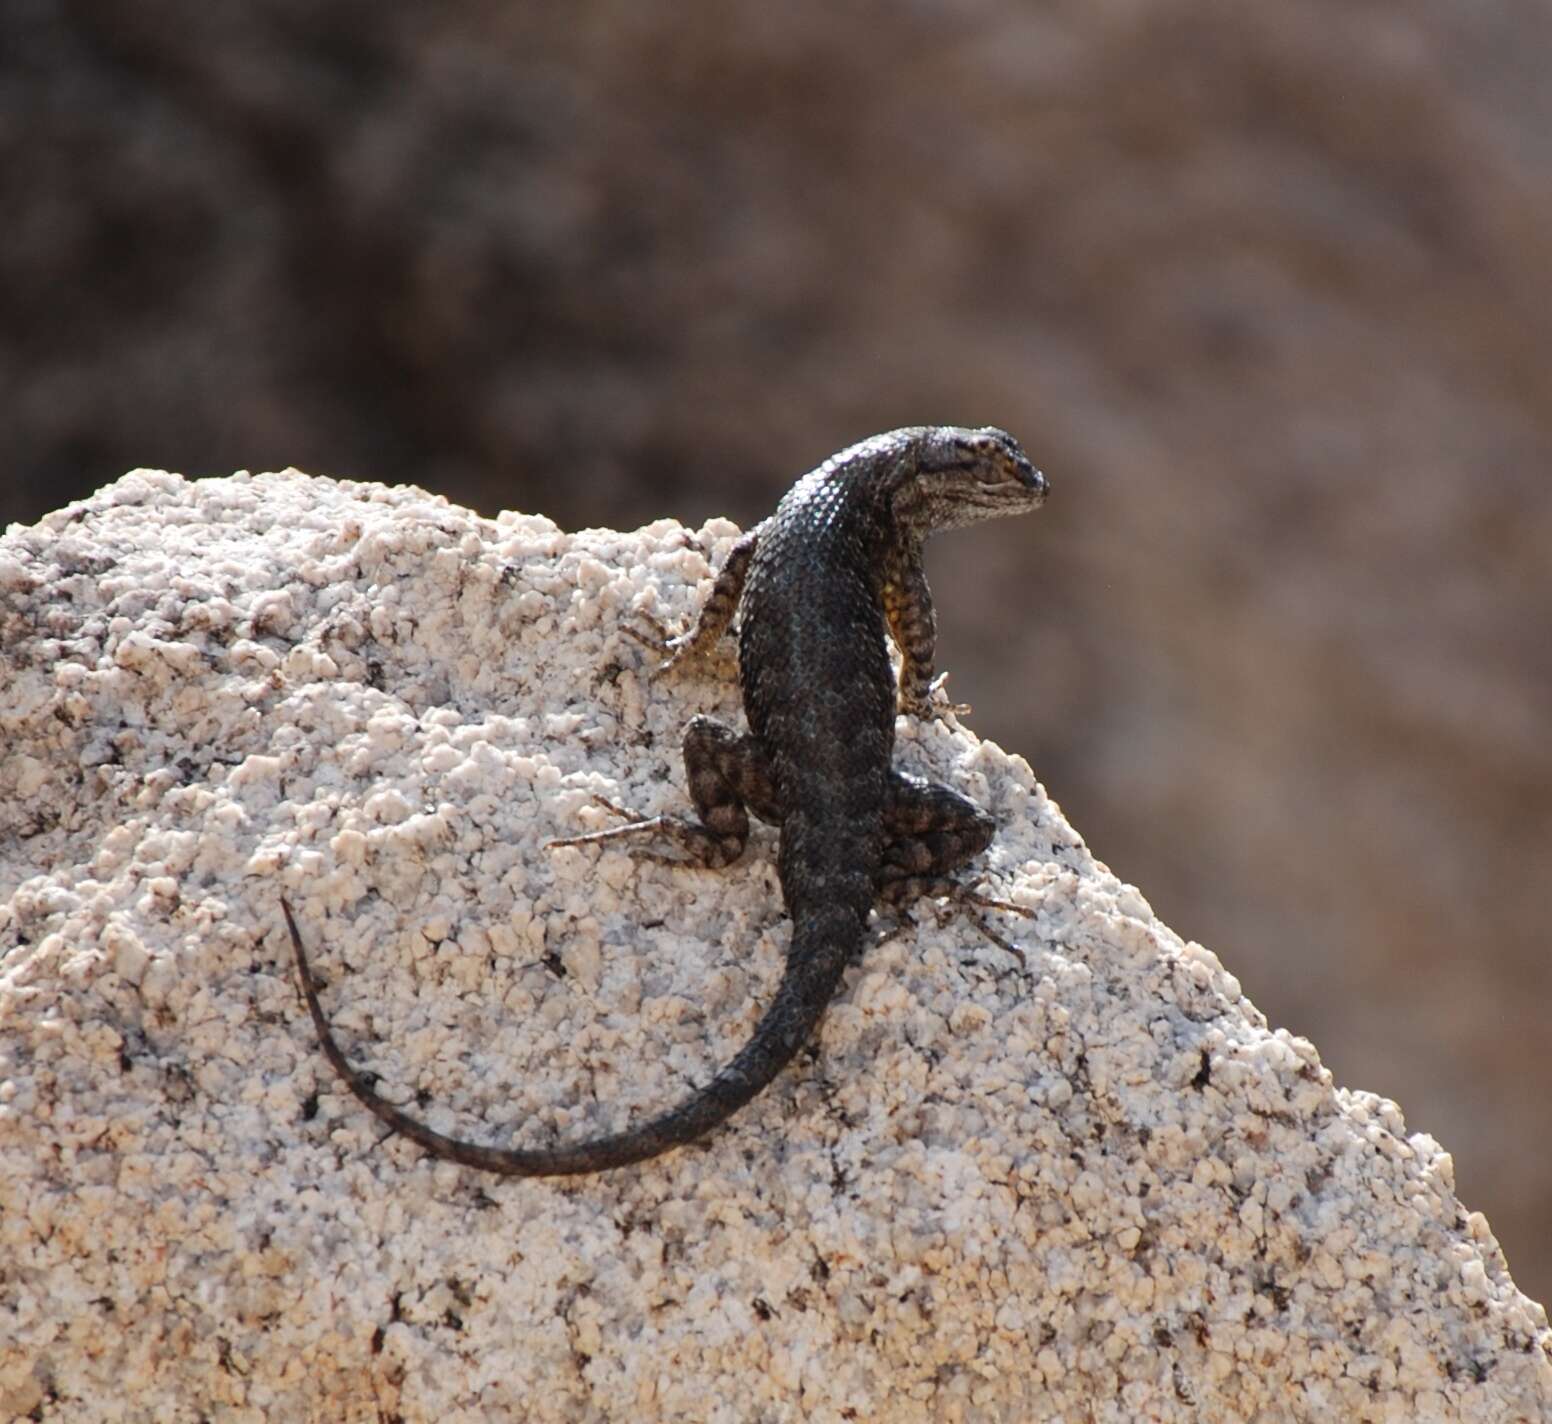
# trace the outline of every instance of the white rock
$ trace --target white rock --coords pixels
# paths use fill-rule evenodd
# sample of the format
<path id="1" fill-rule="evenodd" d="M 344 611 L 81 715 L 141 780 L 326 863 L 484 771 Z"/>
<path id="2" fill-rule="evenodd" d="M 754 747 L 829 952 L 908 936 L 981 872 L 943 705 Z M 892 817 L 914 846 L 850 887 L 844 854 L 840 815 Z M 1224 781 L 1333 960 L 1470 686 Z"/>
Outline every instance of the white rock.
<path id="1" fill-rule="evenodd" d="M 531 515 L 484 520 L 423 493 L 278 474 L 202 481 L 141 471 L 0 543 L 0 1416 L 51 1419 L 753 1420 L 1546 1420 L 1552 1407 L 1552 1342 L 1542 1309 L 1517 1292 L 1486 1224 L 1459 1205 L 1448 1154 L 1381 1100 L 1335 1088 L 1310 1045 L 1268 1027 L 1213 955 L 1181 941 L 1093 858 L 1021 761 L 959 729 L 901 726 L 901 762 L 985 795 L 1002 828 L 986 863 L 994 888 L 1033 911 L 999 926 L 1027 952 L 1024 971 L 961 916 L 909 926 L 867 951 L 808 1054 L 705 1145 L 594 1179 L 507 1181 L 437 1162 L 382 1130 L 330 1074 L 298 998 L 277 900 L 290 896 L 328 982 L 325 1000 L 354 1058 L 444 1131 L 527 1144 L 615 1128 L 703 1082 L 746 1036 L 778 974 L 787 934 L 765 831 L 740 866 L 716 874 L 633 862 L 623 847 L 543 849 L 543 839 L 600 823 L 594 793 L 646 811 L 685 808 L 676 744 L 690 712 L 739 716 L 728 675 L 659 677 L 619 627 L 633 607 L 683 620 L 737 532 L 727 523 L 569 536 Z"/>

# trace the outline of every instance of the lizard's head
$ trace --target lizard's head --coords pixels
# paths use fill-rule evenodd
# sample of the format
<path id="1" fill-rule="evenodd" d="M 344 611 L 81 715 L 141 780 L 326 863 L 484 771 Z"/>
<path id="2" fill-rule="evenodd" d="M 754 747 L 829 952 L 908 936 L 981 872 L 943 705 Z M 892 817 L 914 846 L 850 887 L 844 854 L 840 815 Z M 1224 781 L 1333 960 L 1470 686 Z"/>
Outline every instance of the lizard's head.
<path id="1" fill-rule="evenodd" d="M 895 494 L 896 515 L 918 528 L 921 535 L 1036 509 L 1048 494 L 1048 483 L 1015 439 L 1005 431 L 992 427 L 975 429 L 937 425 L 910 432 L 907 477 Z"/>

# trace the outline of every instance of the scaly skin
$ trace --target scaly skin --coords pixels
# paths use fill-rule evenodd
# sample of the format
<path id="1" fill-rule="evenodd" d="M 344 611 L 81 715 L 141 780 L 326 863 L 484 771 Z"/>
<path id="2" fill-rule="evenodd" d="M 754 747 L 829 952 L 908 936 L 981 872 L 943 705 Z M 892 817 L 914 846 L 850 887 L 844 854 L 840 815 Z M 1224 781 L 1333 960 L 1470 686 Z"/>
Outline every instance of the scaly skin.
<path id="1" fill-rule="evenodd" d="M 685 732 L 684 759 L 699 823 L 660 817 L 555 843 L 578 844 L 651 831 L 668 836 L 698 865 L 726 866 L 742 855 L 750 811 L 780 826 L 779 877 L 793 929 L 783 975 L 772 1001 L 744 1047 L 713 1079 L 681 1104 L 637 1127 L 572 1145 L 530 1149 L 497 1148 L 445 1136 L 388 1102 L 350 1065 L 332 1035 L 291 909 L 282 901 L 306 999 L 325 1055 L 355 1096 L 384 1122 L 438 1157 L 509 1176 L 587 1174 L 650 1158 L 705 1135 L 758 1094 L 808 1041 L 861 945 L 873 903 L 956 892 L 950 873 L 986 847 L 995 828 L 986 813 L 948 788 L 900 773 L 891 766 L 896 711 L 927 717 L 939 711 L 930 698 L 936 623 L 920 557 L 924 539 L 940 530 L 1033 510 L 1045 499 L 1046 483 L 1011 436 L 995 429 L 912 427 L 874 437 L 838 453 L 793 486 L 773 514 L 737 543 L 692 631 L 668 642 L 669 665 L 698 659 L 739 614 L 740 677 L 749 733 L 743 737 L 709 718 L 695 717 Z M 886 635 L 893 636 L 903 655 L 898 694 L 887 654 Z"/>

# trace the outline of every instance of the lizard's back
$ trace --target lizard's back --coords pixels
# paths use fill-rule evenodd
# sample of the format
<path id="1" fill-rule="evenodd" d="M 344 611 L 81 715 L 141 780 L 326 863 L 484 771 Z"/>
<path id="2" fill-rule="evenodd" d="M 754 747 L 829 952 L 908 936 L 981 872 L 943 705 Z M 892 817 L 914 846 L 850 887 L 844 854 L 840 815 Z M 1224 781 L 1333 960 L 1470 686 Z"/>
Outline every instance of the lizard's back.
<path id="1" fill-rule="evenodd" d="M 894 736 L 895 686 L 885 643 L 885 622 L 877 579 L 876 545 L 887 536 L 886 509 L 879 507 L 865 470 L 831 461 L 793 486 L 763 527 L 740 604 L 740 673 L 749 728 L 771 762 L 783 808 L 779 868 L 786 903 L 794 921 L 793 959 L 808 951 L 798 941 L 819 932 L 846 937 L 841 962 L 855 949 L 872 904 L 874 878 L 883 846 L 882 818 Z M 828 923 L 804 925 L 815 914 Z"/>

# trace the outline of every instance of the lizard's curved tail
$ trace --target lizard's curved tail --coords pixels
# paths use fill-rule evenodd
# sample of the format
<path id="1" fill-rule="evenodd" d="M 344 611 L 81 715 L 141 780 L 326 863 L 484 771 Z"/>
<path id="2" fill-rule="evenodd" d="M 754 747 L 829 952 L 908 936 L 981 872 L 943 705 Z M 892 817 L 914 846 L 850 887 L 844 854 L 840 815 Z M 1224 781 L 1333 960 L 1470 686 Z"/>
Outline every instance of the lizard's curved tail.
<path id="1" fill-rule="evenodd" d="M 859 876 L 858 880 L 857 893 L 831 899 L 825 907 L 798 911 L 783 975 L 772 1001 L 742 1049 L 709 1083 L 674 1108 L 634 1128 L 570 1145 L 530 1149 L 498 1148 L 444 1135 L 381 1097 L 368 1080 L 351 1065 L 335 1039 L 318 997 L 317 987 L 292 911 L 284 898 L 280 902 L 289 929 L 303 991 L 324 1055 L 358 1100 L 388 1126 L 443 1159 L 508 1176 L 573 1175 L 607 1170 L 650 1158 L 704 1136 L 762 1091 L 808 1040 L 839 985 L 845 966 L 861 945 L 872 888 Z"/>

